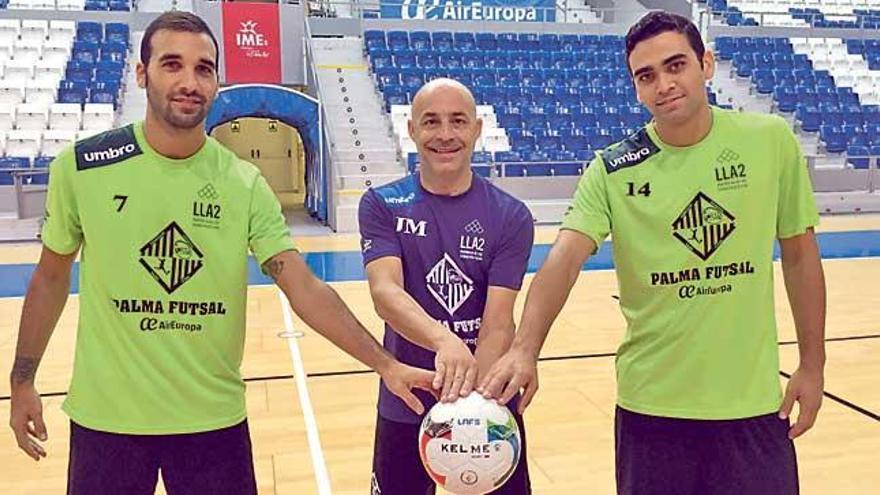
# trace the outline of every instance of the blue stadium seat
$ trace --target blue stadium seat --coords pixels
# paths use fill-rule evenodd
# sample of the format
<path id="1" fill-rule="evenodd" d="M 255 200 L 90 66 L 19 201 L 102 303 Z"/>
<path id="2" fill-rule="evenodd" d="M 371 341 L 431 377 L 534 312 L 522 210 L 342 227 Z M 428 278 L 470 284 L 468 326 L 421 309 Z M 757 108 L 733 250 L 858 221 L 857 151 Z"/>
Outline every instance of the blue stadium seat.
<path id="1" fill-rule="evenodd" d="M 445 53 L 440 56 L 440 66 L 446 68 L 462 68 L 462 56 L 457 53 Z"/>
<path id="2" fill-rule="evenodd" d="M 92 81 L 94 74 L 94 69 L 78 68 L 71 68 L 66 71 L 66 80 L 82 83 L 88 83 Z"/>
<path id="3" fill-rule="evenodd" d="M 495 34 L 491 33 L 482 32 L 476 34 L 475 39 L 477 49 L 481 51 L 493 51 L 498 49 L 498 45 Z"/>
<path id="4" fill-rule="evenodd" d="M 416 55 L 416 65 L 421 68 L 434 68 L 438 67 L 438 56 L 430 53 Z"/>
<path id="5" fill-rule="evenodd" d="M 33 164 L 33 168 L 48 168 L 49 165 L 54 158 L 54 157 L 42 156 L 35 158 Z"/>
<path id="6" fill-rule="evenodd" d="M 97 43 L 101 42 L 103 38 L 104 29 L 101 23 L 92 21 L 81 21 L 77 23 L 76 30 L 76 40 Z"/>
<path id="7" fill-rule="evenodd" d="M 368 30 L 364 32 L 364 41 L 365 47 L 369 50 L 372 48 L 381 48 L 383 49 L 387 47 L 386 42 L 385 35 L 384 31 L 378 30 Z M 108 37 L 109 39 L 109 32 Z"/>
<path id="8" fill-rule="evenodd" d="M 471 51 L 473 52 L 467 52 L 461 55 L 461 66 L 466 68 L 477 69 L 482 69 L 485 64 L 485 60 L 482 54 L 479 52 Z"/>
<path id="9" fill-rule="evenodd" d="M 451 32 L 442 31 L 432 32 L 432 44 L 435 50 L 439 52 L 452 52 L 454 49 L 453 40 L 453 36 Z"/>
<path id="10" fill-rule="evenodd" d="M 414 31 L 409 33 L 409 45 L 412 49 L 417 50 L 429 50 L 432 48 L 432 44 L 430 34 L 426 31 Z"/>
<path id="11" fill-rule="evenodd" d="M 127 0 L 111 0 L 108 4 L 108 10 L 113 11 L 130 11 L 130 5 Z"/>
<path id="12" fill-rule="evenodd" d="M 536 51 L 540 50 L 540 45 L 539 36 L 534 33 L 519 33 L 517 40 L 516 49 L 522 51 Z"/>
<path id="13" fill-rule="evenodd" d="M 456 51 L 467 51 L 476 50 L 477 48 L 475 37 L 473 33 L 465 32 L 457 32 L 453 34 L 453 45 Z"/>
<path id="14" fill-rule="evenodd" d="M 500 152 L 495 152 L 494 158 L 496 163 L 503 163 L 518 162 L 522 161 L 520 153 L 513 151 L 502 151 Z"/>
<path id="15" fill-rule="evenodd" d="M 840 127 L 828 124 L 820 126 L 820 138 L 824 144 L 827 152 L 832 153 L 840 153 L 846 150 L 848 139 Z"/>
<path id="16" fill-rule="evenodd" d="M 394 30 L 396 31 L 390 31 L 386 34 L 387 46 L 393 51 L 397 52 L 398 50 L 411 48 L 409 44 L 409 37 L 407 31 Z"/>
<path id="17" fill-rule="evenodd" d="M 48 172 L 31 175 L 27 178 L 27 183 L 30 185 L 47 185 L 48 183 L 49 175 L 48 171 Z M 40 158 L 35 159 L 39 160 Z"/>
<path id="18" fill-rule="evenodd" d="M 870 154 L 870 149 L 866 146 L 851 145 L 846 147 L 846 153 L 848 157 L 847 161 L 857 169 L 867 169 L 869 166 L 869 158 L 867 158 Z"/>
<path id="19" fill-rule="evenodd" d="M 376 77 L 377 84 L 380 90 L 384 90 L 385 86 L 390 85 L 400 85 L 401 83 L 398 70 L 392 67 L 383 67 L 375 69 L 374 73 Z"/>
<path id="20" fill-rule="evenodd" d="M 567 52 L 570 52 L 578 50 L 581 48 L 580 41 L 578 35 L 574 34 L 563 34 L 559 36 L 560 49 Z"/>
<path id="21" fill-rule="evenodd" d="M 3 157 L 0 157 L 0 169 L 25 169 L 31 167 L 31 160 L 26 157 L 22 157 L 7 156 Z"/>
<path id="22" fill-rule="evenodd" d="M 109 10 L 109 2 L 106 0 L 85 0 L 84 11 L 105 11 Z"/>
<path id="23" fill-rule="evenodd" d="M 472 165 L 472 169 L 475 174 L 486 178 L 490 177 L 492 168 L 490 165 Z"/>
<path id="24" fill-rule="evenodd" d="M 480 164 L 489 163 L 493 160 L 490 152 L 484 152 L 476 151 L 472 153 L 472 158 L 471 160 L 472 164 Z"/>
<path id="25" fill-rule="evenodd" d="M 586 161 L 588 162 L 594 159 L 595 155 L 595 151 L 590 148 L 580 150 L 576 151 L 576 159 Z"/>
<path id="26" fill-rule="evenodd" d="M 112 104 L 115 108 L 117 104 L 118 93 L 104 89 L 91 89 L 89 92 L 89 103 L 99 103 Z"/>

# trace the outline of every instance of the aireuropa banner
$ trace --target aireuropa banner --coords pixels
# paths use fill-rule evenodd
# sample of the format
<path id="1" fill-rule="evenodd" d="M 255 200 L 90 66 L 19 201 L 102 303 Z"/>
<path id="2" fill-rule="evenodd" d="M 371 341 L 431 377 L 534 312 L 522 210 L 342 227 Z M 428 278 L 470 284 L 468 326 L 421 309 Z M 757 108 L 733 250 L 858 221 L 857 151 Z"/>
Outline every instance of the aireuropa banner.
<path id="1" fill-rule="evenodd" d="M 450 20 L 497 21 L 522 22 L 555 21 L 555 0 L 485 0 L 481 1 L 469 0 L 381 0 L 380 18 Z"/>
<path id="2" fill-rule="evenodd" d="M 279 13 L 279 4 L 273 3 L 223 2 L 222 7 L 225 74 L 227 83 L 260 83 L 281 84 L 281 59 Z"/>

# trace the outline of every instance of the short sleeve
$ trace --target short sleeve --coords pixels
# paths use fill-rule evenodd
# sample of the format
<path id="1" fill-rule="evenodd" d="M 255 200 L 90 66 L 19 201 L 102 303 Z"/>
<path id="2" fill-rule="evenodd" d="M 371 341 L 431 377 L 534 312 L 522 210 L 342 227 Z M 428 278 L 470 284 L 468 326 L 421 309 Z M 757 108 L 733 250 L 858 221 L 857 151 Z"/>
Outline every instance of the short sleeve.
<path id="1" fill-rule="evenodd" d="M 564 216 L 561 228 L 579 232 L 591 238 L 598 248 L 609 234 L 611 230 L 611 217 L 606 185 L 607 176 L 601 158 L 596 157 L 589 165 L 579 181 L 571 204 Z"/>
<path id="2" fill-rule="evenodd" d="M 515 290 L 519 290 L 525 273 L 527 269 L 534 237 L 534 223 L 531 213 L 524 204 L 517 202 L 517 207 L 504 226 L 498 249 L 493 256 L 490 264 L 488 278 L 488 285 L 504 287 Z"/>
<path id="3" fill-rule="evenodd" d="M 360 239 L 364 266 L 376 259 L 388 256 L 401 257 L 401 247 L 394 229 L 393 220 L 382 199 L 377 195 L 373 189 L 369 189 L 361 198 L 358 211 Z"/>
<path id="4" fill-rule="evenodd" d="M 262 265 L 278 253 L 295 249 L 279 203 L 275 195 L 262 175 L 258 175 L 252 189 L 249 216 L 248 244 L 259 265 Z"/>
<path id="5" fill-rule="evenodd" d="M 793 237 L 804 233 L 808 228 L 816 226 L 819 222 L 819 217 L 812 186 L 807 165 L 798 142 L 787 123 L 779 122 L 783 134 L 779 141 L 782 145 L 780 156 L 779 192 L 776 225 L 776 237 L 783 239 Z"/>
<path id="6" fill-rule="evenodd" d="M 46 201 L 46 210 L 41 232 L 41 239 L 46 248 L 59 254 L 70 254 L 76 251 L 82 242 L 83 236 L 77 201 L 73 181 L 74 165 L 72 152 L 66 151 L 53 160 L 49 167 L 49 174 L 48 191 Z"/>

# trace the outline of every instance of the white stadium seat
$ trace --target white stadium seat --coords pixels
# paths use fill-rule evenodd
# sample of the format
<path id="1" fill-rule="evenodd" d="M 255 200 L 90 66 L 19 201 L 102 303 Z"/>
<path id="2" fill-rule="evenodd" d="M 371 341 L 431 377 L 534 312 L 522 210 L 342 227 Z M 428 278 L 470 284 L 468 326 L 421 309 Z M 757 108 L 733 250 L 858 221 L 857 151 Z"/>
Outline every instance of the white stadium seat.
<path id="1" fill-rule="evenodd" d="M 42 131 L 47 128 L 48 118 L 48 105 L 29 103 L 25 103 L 19 105 L 16 111 L 16 128 L 20 130 L 29 130 Z"/>
<path id="2" fill-rule="evenodd" d="M 46 40 L 49 27 L 49 22 L 45 20 L 22 20 L 20 34 L 20 39 L 23 41 L 36 42 L 41 45 Z"/>
<path id="3" fill-rule="evenodd" d="M 55 130 L 60 130 L 77 131 L 80 129 L 82 117 L 82 109 L 80 105 L 73 103 L 54 103 L 49 110 L 49 128 Z"/>
<path id="4" fill-rule="evenodd" d="M 10 130 L 14 128 L 16 109 L 15 105 L 6 103 L 8 104 L 0 104 L 0 131 L 4 132 Z"/>
<path id="5" fill-rule="evenodd" d="M 44 156 L 55 157 L 64 149 L 76 141 L 77 132 L 70 130 L 48 130 L 43 133 L 41 155 Z"/>
<path id="6" fill-rule="evenodd" d="M 27 82 L 25 86 L 25 103 L 37 104 L 46 109 L 48 109 L 50 105 L 54 103 L 56 98 L 58 85 L 57 80 L 53 78 L 37 79 Z"/>
<path id="7" fill-rule="evenodd" d="M 0 105 L 7 104 L 18 104 L 24 101 L 25 92 L 23 83 L 13 82 L 8 81 L 4 80 L 0 81 Z"/>
<path id="8" fill-rule="evenodd" d="M 42 135 L 41 131 L 21 130 L 12 130 L 7 132 L 6 151 L 7 156 L 30 157 L 34 157 L 39 156 L 41 145 L 41 139 Z"/>
<path id="9" fill-rule="evenodd" d="M 108 130 L 112 128 L 114 121 L 114 109 L 112 104 L 101 104 L 89 103 L 84 105 L 82 120 L 82 126 L 83 130 Z"/>

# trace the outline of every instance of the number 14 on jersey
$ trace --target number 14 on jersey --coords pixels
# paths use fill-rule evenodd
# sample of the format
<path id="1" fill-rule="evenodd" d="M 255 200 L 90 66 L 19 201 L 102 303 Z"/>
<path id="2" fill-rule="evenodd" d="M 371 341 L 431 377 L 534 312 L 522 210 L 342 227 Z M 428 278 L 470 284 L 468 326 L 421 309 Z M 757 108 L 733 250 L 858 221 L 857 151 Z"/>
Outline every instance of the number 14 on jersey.
<path id="1" fill-rule="evenodd" d="M 648 198 L 651 194 L 650 183 L 646 182 L 642 185 L 636 189 L 636 183 L 632 182 L 627 182 L 627 196 L 634 196 L 638 194 Z"/>

